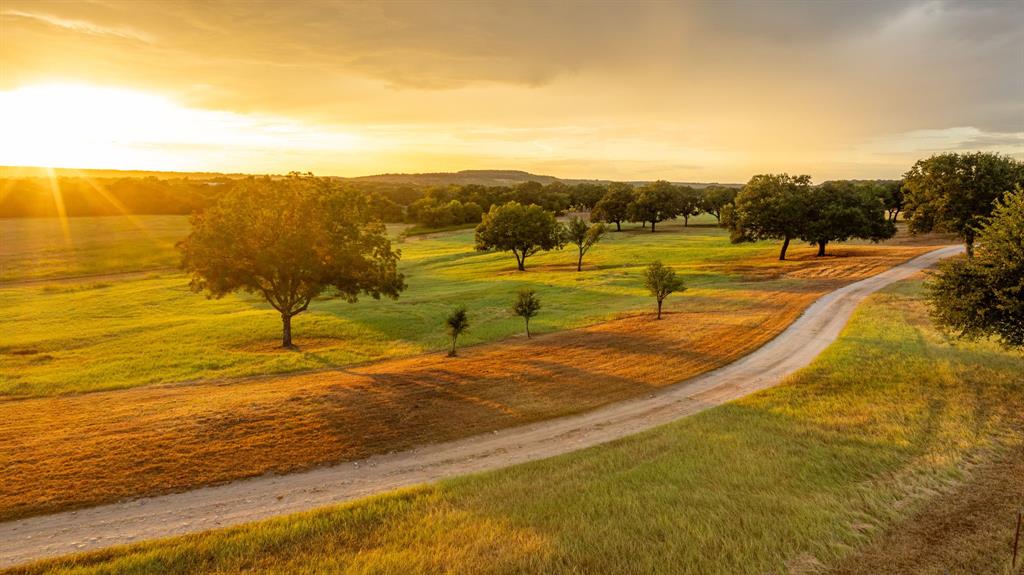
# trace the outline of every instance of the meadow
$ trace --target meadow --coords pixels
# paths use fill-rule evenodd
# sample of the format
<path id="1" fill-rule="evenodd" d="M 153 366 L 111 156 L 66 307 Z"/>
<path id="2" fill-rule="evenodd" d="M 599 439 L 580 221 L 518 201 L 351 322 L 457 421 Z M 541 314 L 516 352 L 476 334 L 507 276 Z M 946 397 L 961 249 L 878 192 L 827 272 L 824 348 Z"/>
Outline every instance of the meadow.
<path id="1" fill-rule="evenodd" d="M 317 302 L 316 310 L 297 321 L 299 352 L 278 349 L 278 318 L 258 299 L 242 295 L 211 301 L 188 291 L 182 274 L 110 277 L 100 286 L 77 280 L 14 285 L 0 291 L 0 316 L 14 328 L 0 352 L 0 372 L 8 399 L 0 402 L 0 459 L 7 462 L 4 491 L 0 492 L 0 517 L 12 518 L 197 487 L 271 472 L 285 473 L 578 412 L 669 385 L 733 361 L 774 337 L 820 294 L 909 259 L 943 238 L 898 238 L 890 246 L 836 245 L 833 257 L 815 258 L 811 248 L 797 248 L 791 261 L 777 262 L 772 244 L 732 246 L 718 228 L 669 225 L 654 235 L 637 229 L 615 234 L 594 249 L 583 272 L 576 273 L 571 253 L 558 252 L 532 258 L 528 272 L 516 272 L 511 256 L 473 252 L 469 232 L 440 233 L 402 243 L 410 288 L 398 301 Z M 640 288 L 641 268 L 654 257 L 673 263 L 688 282 L 688 291 L 669 297 L 665 319 L 653 321 L 653 301 Z M 457 360 L 427 351 L 446 349 L 441 319 L 452 306 L 471 301 L 471 331 Z M 545 306 L 533 325 L 536 336 L 528 341 L 509 307 L 515 291 L 523 286 L 539 290 Z"/>
<path id="2" fill-rule="evenodd" d="M 587 256 L 583 273 L 574 270 L 574 254 L 569 249 L 533 256 L 525 273 L 516 272 L 511 254 L 473 252 L 472 230 L 412 237 L 402 242 L 402 265 L 409 287 L 397 301 L 364 299 L 354 305 L 325 295 L 293 321 L 298 351 L 279 350 L 280 318 L 261 298 L 243 293 L 212 301 L 189 290 L 186 276 L 168 267 L 178 262 L 173 243 L 188 231 L 185 217 L 71 218 L 71 244 L 66 243 L 56 220 L 2 220 L 0 226 L 5 241 L 0 263 L 8 279 L 0 288 L 0 320 L 7 330 L 0 348 L 0 396 L 39 396 L 117 389 L 156 383 L 183 382 L 332 368 L 443 349 L 448 342 L 441 321 L 454 306 L 469 302 L 471 328 L 462 340 L 466 346 L 519 335 L 523 324 L 509 309 L 517 290 L 535 288 L 545 307 L 530 325 L 536 333 L 564 330 L 600 322 L 651 307 L 652 301 L 642 288 L 641 269 L 656 258 L 679 269 L 690 289 L 683 295 L 668 298 L 668 311 L 697 298 L 725 297 L 753 279 L 804 282 L 799 270 L 822 267 L 808 246 L 795 249 L 790 262 L 775 262 L 773 243 L 730 245 L 724 231 L 712 226 L 666 225 L 653 235 L 637 227 L 610 235 Z M 879 249 L 868 246 L 833 246 L 833 254 L 879 256 Z M 919 252 L 918 246 L 886 251 L 889 264 Z M 825 259 L 844 269 L 866 263 L 856 258 Z"/>
<path id="3" fill-rule="evenodd" d="M 1001 490 L 1019 493 L 1024 436 L 1024 357 L 991 344 L 951 342 L 931 326 L 921 295 L 921 281 L 908 281 L 873 296 L 859 308 L 839 340 L 809 366 L 779 386 L 659 428 L 598 447 L 542 461 L 384 495 L 341 506 L 234 528 L 114 549 L 15 569 L 14 573 L 340 572 L 348 573 L 531 572 L 558 573 L 871 573 L 909 564 L 916 573 L 1009 573 L 1009 549 L 1013 534 L 1014 501 Z M 972 514 L 969 521 L 942 522 L 946 510 L 935 501 Z"/>
<path id="4" fill-rule="evenodd" d="M 81 278 L 131 272 L 140 272 L 171 269 L 178 265 L 179 259 L 173 245 L 186 235 L 189 229 L 188 218 L 183 216 L 114 216 L 110 217 L 75 217 L 66 219 L 66 228 L 58 218 L 36 218 L 0 219 L 0 287 L 13 282 L 27 282 L 45 283 L 47 279 L 68 278 Z"/>

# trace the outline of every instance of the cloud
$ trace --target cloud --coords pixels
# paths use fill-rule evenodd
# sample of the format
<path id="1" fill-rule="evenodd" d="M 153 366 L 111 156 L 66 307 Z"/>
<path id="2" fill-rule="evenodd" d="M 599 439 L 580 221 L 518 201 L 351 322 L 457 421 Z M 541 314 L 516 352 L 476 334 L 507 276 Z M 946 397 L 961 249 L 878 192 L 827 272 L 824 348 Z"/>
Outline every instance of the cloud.
<path id="1" fill-rule="evenodd" d="M 119 28 L 100 25 L 84 20 L 64 18 L 48 14 L 14 10 L 5 10 L 0 13 L 0 17 L 23 19 L 43 23 L 58 28 L 78 33 L 151 43 L 154 39 L 148 35 L 129 28 Z"/>
<path id="2" fill-rule="evenodd" d="M 280 116 L 377 135 L 380 150 L 392 143 L 395 161 L 406 161 L 416 149 L 437 151 L 438 162 L 505 155 L 512 161 L 552 162 L 577 174 L 622 160 L 613 171 L 680 170 L 673 179 L 689 179 L 691 173 L 710 174 L 713 179 L 745 180 L 750 172 L 789 162 L 814 173 L 855 171 L 849 155 L 863 152 L 862 143 L 915 132 L 969 125 L 983 134 L 958 140 L 956 145 L 997 146 L 990 135 L 1024 133 L 1024 54 L 1024 2 L 737 2 L 619 3 L 427 2 L 93 2 L 81 3 L 5 0 L 2 89 L 57 79 L 159 92 L 191 107 Z M 859 161 L 868 176 L 898 174 L 881 150 Z"/>

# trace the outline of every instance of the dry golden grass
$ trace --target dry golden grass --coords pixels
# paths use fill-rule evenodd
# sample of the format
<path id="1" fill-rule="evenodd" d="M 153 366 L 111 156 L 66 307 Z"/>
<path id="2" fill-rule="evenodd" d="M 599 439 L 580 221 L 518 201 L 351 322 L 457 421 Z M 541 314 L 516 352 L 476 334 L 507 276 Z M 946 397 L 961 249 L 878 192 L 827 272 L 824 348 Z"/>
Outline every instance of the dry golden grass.
<path id="1" fill-rule="evenodd" d="M 822 293 L 910 258 L 927 248 L 844 247 L 857 257 L 805 259 L 801 250 L 795 262 L 750 262 L 752 280 L 739 288 L 695 290 L 678 299 L 675 312 L 656 322 L 646 313 L 579 329 L 528 339 L 520 338 L 464 349 L 458 359 L 431 354 L 346 368 L 291 375 L 156 386 L 70 396 L 0 401 L 0 459 L 4 466 L 4 488 L 0 494 L 0 518 L 5 519 L 103 503 L 129 497 L 180 490 L 271 472 L 284 473 L 450 439 L 590 409 L 680 381 L 735 360 L 777 335 Z"/>
<path id="2" fill-rule="evenodd" d="M 994 453 L 987 462 L 981 454 L 982 462 L 972 467 L 965 482 L 949 492 L 937 495 L 917 512 L 890 527 L 881 535 L 843 561 L 831 573 L 835 575 L 868 575 L 885 572 L 942 575 L 950 573 L 980 573 L 979 565 L 993 566 L 992 574 L 1019 575 L 1024 572 L 1024 548 L 1019 551 L 1016 571 L 1012 565 L 1012 547 L 1024 483 L 1024 428 L 1017 427 L 1016 438 L 1005 451 Z"/>

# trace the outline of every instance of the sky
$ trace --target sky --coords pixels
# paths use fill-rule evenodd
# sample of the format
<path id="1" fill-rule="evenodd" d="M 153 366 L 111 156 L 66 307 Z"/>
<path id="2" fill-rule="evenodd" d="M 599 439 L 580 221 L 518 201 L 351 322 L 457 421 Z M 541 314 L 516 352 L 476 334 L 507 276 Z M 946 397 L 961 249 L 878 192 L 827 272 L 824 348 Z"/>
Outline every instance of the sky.
<path id="1" fill-rule="evenodd" d="M 900 177 L 917 159 L 944 151 L 993 150 L 1024 159 L 1024 1 L 983 2 L 914 1 L 594 2 L 198 2 L 146 0 L 62 2 L 3 0 L 0 13 L 0 165 L 266 173 L 301 171 L 340 176 L 470 169 L 517 169 L 569 178 L 739 182 L 764 172 L 809 173 L 816 179 Z"/>

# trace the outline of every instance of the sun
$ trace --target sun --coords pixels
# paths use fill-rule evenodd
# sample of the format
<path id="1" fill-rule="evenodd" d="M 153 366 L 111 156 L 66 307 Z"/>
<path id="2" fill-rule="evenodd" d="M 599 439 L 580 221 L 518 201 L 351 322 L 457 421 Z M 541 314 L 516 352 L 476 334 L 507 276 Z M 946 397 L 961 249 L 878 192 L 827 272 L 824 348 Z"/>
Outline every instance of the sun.
<path id="1" fill-rule="evenodd" d="M 71 84 L 45 84 L 24 87 L 0 93 L 0 120 L 6 133 L 0 146 L 0 163 L 17 166 L 33 166 L 94 168 L 116 166 L 131 160 L 125 157 L 125 144 L 143 142 L 174 127 L 170 123 L 177 106 L 169 100 L 153 94 L 125 89 Z"/>
<path id="2" fill-rule="evenodd" d="M 0 124 L 5 132 L 0 144 L 0 165 L 182 171 L 218 171 L 233 168 L 222 163 L 227 151 L 244 159 L 250 155 L 275 154 L 288 150 L 300 154 L 310 152 L 347 152 L 363 147 L 362 138 L 352 133 L 311 126 L 288 118 L 190 107 L 164 95 L 128 88 L 64 83 L 26 85 L 9 91 L 0 91 Z M 279 166 L 264 166 L 264 171 L 271 171 Z"/>
<path id="3" fill-rule="evenodd" d="M 183 109 L 168 99 L 149 93 L 118 88 L 70 84 L 45 84 L 28 86 L 0 93 L 0 121 L 5 128 L 6 135 L 0 147 L 0 162 L 7 165 L 94 167 L 114 167 L 131 163 L 133 159 L 128 146 L 166 139 L 182 129 L 174 123 L 181 119 Z"/>

